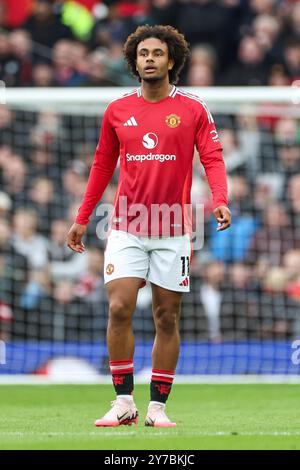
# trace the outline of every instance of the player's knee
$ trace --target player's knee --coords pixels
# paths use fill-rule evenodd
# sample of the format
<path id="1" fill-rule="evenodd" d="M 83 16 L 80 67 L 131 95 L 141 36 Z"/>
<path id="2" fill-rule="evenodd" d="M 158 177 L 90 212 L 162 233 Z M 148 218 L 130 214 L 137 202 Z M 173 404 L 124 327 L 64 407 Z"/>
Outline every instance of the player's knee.
<path id="1" fill-rule="evenodd" d="M 161 332 L 165 334 L 173 334 L 178 328 L 178 312 L 174 309 L 159 306 L 159 307 L 156 308 L 155 313 L 155 323 L 157 332 Z"/>
<path id="2" fill-rule="evenodd" d="M 110 302 L 109 307 L 109 318 L 110 322 L 116 325 L 119 324 L 123 324 L 128 322 L 131 320 L 132 310 L 129 303 L 125 301 L 121 300 L 115 300 Z"/>

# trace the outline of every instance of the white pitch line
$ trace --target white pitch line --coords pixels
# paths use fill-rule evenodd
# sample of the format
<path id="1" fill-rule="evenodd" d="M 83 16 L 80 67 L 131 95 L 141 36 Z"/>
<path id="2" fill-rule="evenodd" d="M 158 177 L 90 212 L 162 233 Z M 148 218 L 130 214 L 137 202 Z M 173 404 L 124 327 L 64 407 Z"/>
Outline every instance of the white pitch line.
<path id="1" fill-rule="evenodd" d="M 124 437 L 133 436 L 145 436 L 145 433 L 141 434 L 137 431 L 129 432 L 106 431 L 82 432 L 19 432 L 0 432 L 0 437 L 13 437 L 40 436 L 47 437 L 51 436 L 62 437 L 82 437 L 99 436 L 103 437 L 120 436 Z M 236 431 L 228 432 L 223 431 L 215 432 L 192 432 L 183 435 L 181 432 L 171 432 L 162 431 L 158 432 L 152 432 L 148 434 L 149 437 L 156 436 L 168 436 L 191 437 L 207 437 L 230 436 L 244 436 L 248 437 L 255 436 L 300 436 L 300 431 L 290 432 L 285 431 L 265 432 L 234 432 Z"/>
<path id="2" fill-rule="evenodd" d="M 125 437 L 137 434 L 133 432 L 122 433 L 124 432 L 108 432 L 110 433 L 100 432 L 99 433 L 95 432 L 85 432 L 87 433 L 79 432 L 23 432 L 0 432 L 0 437 L 14 437 L 39 436 L 48 437 L 52 436 L 59 437 L 76 437 L 105 436 L 109 437 L 112 436 L 123 436 Z"/>
<path id="3" fill-rule="evenodd" d="M 300 432 L 286 432 L 282 431 L 274 432 L 234 432 L 236 431 L 230 432 L 225 432 L 219 431 L 221 432 L 198 432 L 185 434 L 179 433 L 177 434 L 173 433 L 159 432 L 155 433 L 151 433 L 151 436 L 155 435 L 156 436 L 161 436 L 168 435 L 184 437 L 204 437 L 233 436 L 288 436 L 300 436 Z"/>
<path id="4" fill-rule="evenodd" d="M 176 375 L 175 380 L 176 384 L 203 384 L 207 385 L 214 384 L 218 384 L 222 385 L 227 384 L 293 384 L 300 385 L 300 375 L 293 374 L 279 375 L 275 374 L 271 375 L 219 375 Z M 81 377 L 69 377 L 65 374 L 63 378 L 53 378 L 45 376 L 31 375 L 11 375 L 0 374 L 0 385 L 84 385 L 88 386 L 93 385 L 107 384 L 111 385 L 111 376 L 100 376 L 93 379 Z M 151 369 L 149 371 L 137 374 L 135 381 L 138 384 L 148 384 L 151 373 Z"/>

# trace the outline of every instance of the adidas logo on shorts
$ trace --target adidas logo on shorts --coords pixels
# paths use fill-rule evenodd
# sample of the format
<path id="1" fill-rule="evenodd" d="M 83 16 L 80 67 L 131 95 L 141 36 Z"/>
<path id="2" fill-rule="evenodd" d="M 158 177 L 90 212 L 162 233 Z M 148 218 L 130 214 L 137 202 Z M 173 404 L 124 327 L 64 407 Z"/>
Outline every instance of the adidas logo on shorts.
<path id="1" fill-rule="evenodd" d="M 187 276 L 179 285 L 180 286 L 188 286 L 189 284 L 189 280 Z"/>

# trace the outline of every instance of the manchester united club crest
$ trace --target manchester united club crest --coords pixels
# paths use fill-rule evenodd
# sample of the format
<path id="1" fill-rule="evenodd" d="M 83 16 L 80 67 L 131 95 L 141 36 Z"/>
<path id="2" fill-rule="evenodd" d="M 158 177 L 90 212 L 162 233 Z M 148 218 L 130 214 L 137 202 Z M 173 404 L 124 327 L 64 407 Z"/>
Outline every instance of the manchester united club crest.
<path id="1" fill-rule="evenodd" d="M 107 275 L 111 275 L 114 271 L 114 265 L 110 263 L 110 264 L 107 265 L 106 269 L 106 273 Z"/>
<path id="2" fill-rule="evenodd" d="M 166 123 L 170 128 L 174 128 L 178 127 L 181 122 L 181 121 L 180 117 L 175 114 L 171 114 L 166 117 Z"/>

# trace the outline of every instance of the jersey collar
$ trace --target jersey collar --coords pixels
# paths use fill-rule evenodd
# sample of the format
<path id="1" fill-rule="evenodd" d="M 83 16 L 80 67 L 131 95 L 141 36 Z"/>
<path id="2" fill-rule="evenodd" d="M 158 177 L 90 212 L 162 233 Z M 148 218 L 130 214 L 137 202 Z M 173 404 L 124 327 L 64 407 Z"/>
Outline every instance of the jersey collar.
<path id="1" fill-rule="evenodd" d="M 174 84 L 171 90 L 171 91 L 168 96 L 174 98 L 177 92 L 177 89 L 175 85 Z M 137 96 L 140 97 L 142 96 L 142 90 L 140 86 L 137 90 Z"/>

